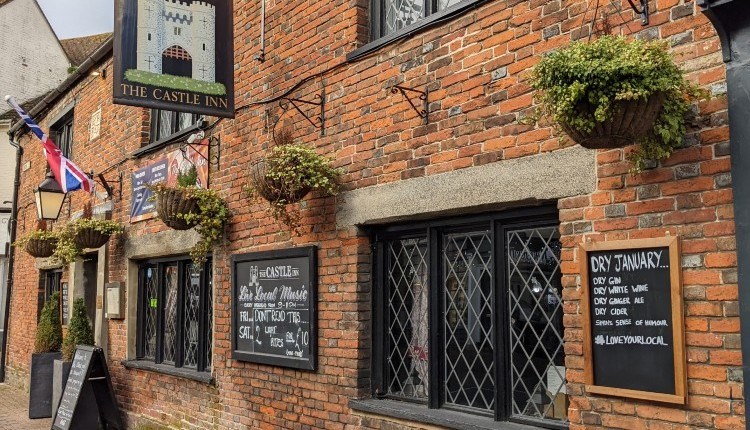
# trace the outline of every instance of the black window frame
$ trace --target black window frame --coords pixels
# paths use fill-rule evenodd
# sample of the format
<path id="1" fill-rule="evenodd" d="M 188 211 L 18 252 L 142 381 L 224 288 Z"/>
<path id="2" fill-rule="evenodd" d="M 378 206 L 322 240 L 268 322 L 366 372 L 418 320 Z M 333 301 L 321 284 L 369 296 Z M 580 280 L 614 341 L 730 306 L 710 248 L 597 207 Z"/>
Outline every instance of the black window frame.
<path id="1" fill-rule="evenodd" d="M 158 143 L 171 141 L 192 132 L 197 129 L 201 116 L 201 115 L 175 111 L 169 111 L 157 109 L 152 109 L 151 114 L 151 122 L 150 135 L 151 137 L 149 145 Z M 161 117 L 162 112 L 169 112 L 171 115 L 171 133 L 165 136 L 160 136 L 159 134 Z M 179 114 L 192 115 L 193 119 L 191 126 L 180 128 Z"/>
<path id="2" fill-rule="evenodd" d="M 200 278 L 198 344 L 196 355 L 197 363 L 195 368 L 185 366 L 185 305 L 185 277 L 189 273 L 192 262 L 188 256 L 144 260 L 139 262 L 138 277 L 136 359 L 143 361 L 196 373 L 210 373 L 212 368 L 213 340 L 213 324 L 210 320 L 213 315 L 213 309 L 209 310 L 208 306 L 213 307 L 212 260 L 210 256 L 199 274 Z M 164 268 L 177 264 L 177 309 L 175 358 L 174 363 L 164 362 L 165 312 L 164 308 L 166 288 L 164 281 Z M 148 299 L 144 293 L 146 278 L 146 268 L 155 268 L 158 281 L 157 301 L 156 342 L 156 351 L 153 359 L 146 357 L 146 338 L 145 309 L 149 306 Z"/>
<path id="3" fill-rule="evenodd" d="M 426 411 L 435 410 L 464 412 L 480 417 L 484 416 L 499 422 L 511 422 L 558 430 L 569 429 L 568 423 L 512 416 L 511 352 L 509 343 L 504 340 L 510 339 L 510 323 L 506 320 L 507 312 L 495 312 L 493 316 L 494 376 L 495 403 L 494 411 L 485 413 L 474 409 L 444 404 L 445 399 L 442 384 L 444 380 L 443 349 L 446 341 L 441 328 L 444 287 L 434 282 L 440 278 L 441 263 L 441 235 L 448 233 L 465 232 L 477 227 L 487 227 L 492 237 L 492 255 L 491 276 L 493 280 L 494 296 L 493 309 L 508 309 L 507 281 L 504 277 L 507 269 L 504 256 L 506 249 L 506 231 L 521 228 L 535 228 L 559 226 L 559 214 L 556 205 L 549 204 L 538 207 L 515 209 L 498 213 L 452 217 L 429 221 L 406 223 L 373 228 L 371 236 L 373 253 L 372 344 L 371 372 L 372 376 L 371 392 L 372 398 L 398 400 L 426 407 Z M 385 245 L 393 240 L 427 238 L 428 275 L 431 289 L 428 309 L 429 335 L 429 387 L 427 401 L 396 396 L 387 394 L 388 376 L 388 349 L 387 317 L 388 289 L 385 284 L 387 266 Z"/>
<path id="4" fill-rule="evenodd" d="M 60 150 L 63 156 L 71 160 L 73 155 L 74 131 L 74 115 L 73 108 L 67 112 L 50 127 L 50 137 Z"/>
<path id="5" fill-rule="evenodd" d="M 55 292 L 61 292 L 63 269 L 51 269 L 49 270 L 41 270 L 40 273 L 38 297 L 37 316 L 37 322 L 40 319 L 43 306 Z M 63 313 L 65 310 L 61 310 Z"/>

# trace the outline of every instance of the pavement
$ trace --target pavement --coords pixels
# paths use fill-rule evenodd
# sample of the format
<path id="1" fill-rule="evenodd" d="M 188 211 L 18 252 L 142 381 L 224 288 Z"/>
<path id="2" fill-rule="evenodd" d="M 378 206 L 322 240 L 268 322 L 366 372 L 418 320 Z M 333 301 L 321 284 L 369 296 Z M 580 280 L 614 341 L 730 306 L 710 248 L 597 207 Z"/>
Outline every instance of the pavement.
<path id="1" fill-rule="evenodd" d="M 38 419 L 32 420 L 28 418 L 28 393 L 22 389 L 4 384 L 0 384 L 0 430 L 49 430 L 53 421 L 50 419 Z"/>

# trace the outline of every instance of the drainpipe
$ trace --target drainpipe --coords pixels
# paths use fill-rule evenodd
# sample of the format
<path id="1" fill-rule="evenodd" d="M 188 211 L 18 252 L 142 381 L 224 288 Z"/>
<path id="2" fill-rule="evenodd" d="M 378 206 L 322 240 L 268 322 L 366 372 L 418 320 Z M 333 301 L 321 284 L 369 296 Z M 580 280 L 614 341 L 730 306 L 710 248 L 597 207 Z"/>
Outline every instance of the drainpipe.
<path id="1" fill-rule="evenodd" d="M 14 272 L 15 246 L 10 246 L 8 252 L 8 267 L 5 299 L 4 314 L 2 317 L 4 322 L 3 326 L 4 328 L 0 345 L 0 383 L 6 382 L 6 368 L 7 350 L 9 327 L 9 320 L 12 290 L 13 286 Z M 12 208 L 11 217 L 9 222 L 10 236 L 10 243 L 13 244 L 16 239 L 18 210 L 18 194 L 20 183 L 20 177 L 23 149 L 18 143 L 14 142 L 15 133 L 9 133 L 10 139 L 10 143 L 16 150 L 16 165 L 13 191 Z"/>
<path id="2" fill-rule="evenodd" d="M 742 353 L 742 374 L 744 398 L 750 400 L 750 194 L 747 190 L 750 184 L 750 106 L 750 0 L 699 0 L 698 5 L 716 29 L 721 41 L 724 60 L 727 66 L 728 109 L 729 117 L 732 186 L 734 201 L 736 247 L 738 259 L 737 266 L 738 275 L 740 330 Z M 746 429 L 750 430 L 750 408 L 745 408 Z"/>

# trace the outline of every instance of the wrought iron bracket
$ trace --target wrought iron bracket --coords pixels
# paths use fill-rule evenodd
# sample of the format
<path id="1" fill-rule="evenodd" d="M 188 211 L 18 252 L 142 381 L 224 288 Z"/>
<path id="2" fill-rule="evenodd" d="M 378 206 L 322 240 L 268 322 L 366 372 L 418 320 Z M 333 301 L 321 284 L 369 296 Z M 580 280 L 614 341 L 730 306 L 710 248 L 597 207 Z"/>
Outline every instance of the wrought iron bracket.
<path id="1" fill-rule="evenodd" d="M 107 194 L 107 198 L 113 198 L 114 191 L 111 184 L 118 184 L 118 200 L 122 200 L 123 184 L 123 175 L 120 171 L 118 177 L 110 179 L 106 179 L 102 173 L 100 173 L 96 176 L 98 180 L 94 179 L 94 173 L 92 170 L 89 177 L 99 183 L 104 189 Z"/>
<path id="2" fill-rule="evenodd" d="M 414 88 L 410 88 L 399 85 L 394 85 L 390 90 L 392 94 L 396 94 L 400 92 L 404 98 L 408 101 L 412 108 L 423 120 L 423 124 L 425 125 L 429 124 L 429 90 L 426 85 L 424 91 L 419 90 Z M 418 97 L 422 102 L 421 108 L 417 106 L 408 93 L 415 93 L 419 95 Z"/>
<path id="3" fill-rule="evenodd" d="M 197 143 L 185 143 L 180 149 L 184 153 L 189 146 L 198 155 L 210 164 L 214 164 L 217 170 L 220 169 L 221 149 L 221 141 L 219 137 L 210 136 Z M 196 146 L 208 146 L 209 150 L 209 155 L 207 158 L 196 149 Z M 215 149 L 214 154 L 212 154 L 212 149 Z M 209 143 L 202 143 L 207 140 Z"/>
<path id="4" fill-rule="evenodd" d="M 641 5 L 640 10 L 636 5 L 633 0 L 627 0 L 633 10 L 637 13 L 641 15 L 641 22 L 643 26 L 649 25 L 649 21 L 650 13 L 649 9 L 648 0 L 639 0 Z"/>
<path id="5" fill-rule="evenodd" d="M 320 135 L 325 136 L 325 88 L 323 88 L 320 94 L 317 94 L 313 97 L 318 101 L 312 101 L 288 97 L 284 97 L 279 100 L 279 106 L 286 112 L 292 107 L 298 112 L 314 127 L 320 129 Z M 311 118 L 300 106 L 304 104 L 314 106 L 318 106 L 320 110 L 318 116 Z"/>

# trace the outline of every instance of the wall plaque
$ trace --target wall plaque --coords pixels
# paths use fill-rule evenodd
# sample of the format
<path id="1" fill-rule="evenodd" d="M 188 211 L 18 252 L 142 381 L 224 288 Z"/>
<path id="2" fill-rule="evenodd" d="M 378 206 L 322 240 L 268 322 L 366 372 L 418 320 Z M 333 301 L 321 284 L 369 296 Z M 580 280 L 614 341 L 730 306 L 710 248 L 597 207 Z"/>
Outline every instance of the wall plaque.
<path id="1" fill-rule="evenodd" d="M 586 390 L 591 393 L 682 404 L 686 401 L 686 361 L 684 345 L 683 313 L 680 260 L 677 236 L 664 238 L 585 243 L 580 246 L 582 289 L 581 306 L 584 328 L 584 358 Z"/>
<path id="2" fill-rule="evenodd" d="M 237 360 L 309 370 L 315 370 L 317 359 L 317 319 L 316 310 L 317 288 L 317 247 L 306 247 L 254 253 L 234 256 L 232 260 L 233 274 L 232 309 L 232 357 Z"/>

